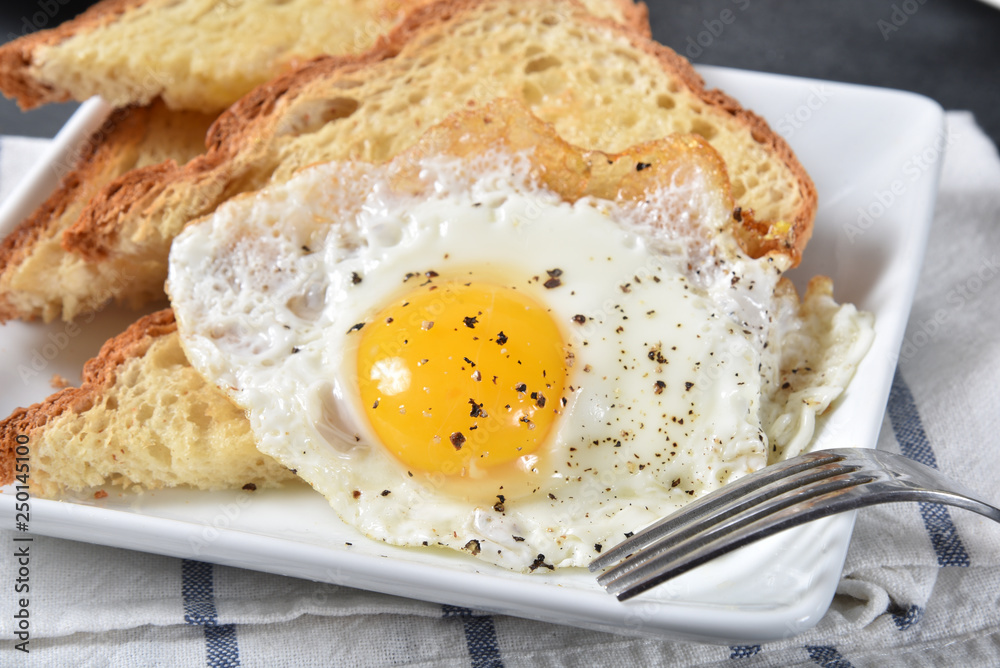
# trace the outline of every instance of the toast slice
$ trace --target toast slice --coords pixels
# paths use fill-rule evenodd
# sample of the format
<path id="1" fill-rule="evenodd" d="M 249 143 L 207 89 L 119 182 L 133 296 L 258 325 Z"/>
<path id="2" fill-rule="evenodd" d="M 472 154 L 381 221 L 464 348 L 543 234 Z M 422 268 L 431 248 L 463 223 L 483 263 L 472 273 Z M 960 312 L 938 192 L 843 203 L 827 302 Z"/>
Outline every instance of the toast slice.
<path id="1" fill-rule="evenodd" d="M 64 389 L 39 404 L 18 410 L 0 424 L 0 481 L 5 485 L 14 479 L 14 451 L 18 436 L 28 436 L 31 494 L 51 498 L 105 485 L 127 491 L 182 485 L 198 489 L 257 488 L 274 486 L 293 480 L 295 476 L 270 458 L 258 452 L 244 413 L 190 367 L 178 340 L 172 311 L 166 310 L 142 318 L 122 334 L 108 341 L 97 356 L 85 365 L 81 387 Z"/>
<path id="2" fill-rule="evenodd" d="M 739 208 L 753 211 L 761 225 L 758 254 L 780 247 L 788 248 L 796 262 L 810 235 L 817 201 L 814 186 L 786 143 L 764 121 L 719 91 L 710 91 L 686 61 L 671 50 L 607 20 L 599 19 L 573 0 L 445 0 L 417 9 L 372 50 L 358 57 L 323 57 L 255 89 L 220 116 L 208 135 L 209 151 L 183 167 L 132 172 L 96 197 L 63 237 L 63 246 L 98 267 L 106 262 L 142 266 L 142 284 L 165 280 L 169 243 L 189 221 L 210 213 L 228 197 L 288 179 L 298 169 L 311 163 L 342 159 L 382 162 L 413 144 L 422 131 L 452 113 L 502 96 L 520 100 L 575 145 L 613 152 L 678 131 L 702 134 L 725 159 Z M 136 301 L 130 284 L 123 284 L 114 295 L 120 301 Z M 91 307 L 106 294 L 93 297 Z"/>
<path id="3" fill-rule="evenodd" d="M 106 0 L 55 30 L 41 31 L 0 47 L 0 90 L 17 97 L 28 108 L 52 100 L 100 94 L 115 103 L 132 105 L 115 113 L 86 144 L 75 169 L 43 205 L 0 246 L 0 322 L 10 319 L 71 319 L 112 299 L 137 307 L 162 298 L 162 246 L 121 244 L 114 258 L 91 264 L 61 243 L 63 232 L 74 224 L 91 197 L 107 187 L 108 192 L 150 182 L 205 151 L 204 135 L 214 115 L 178 110 L 175 118 L 160 97 L 144 108 L 151 95 L 161 92 L 174 107 L 215 109 L 227 106 L 252 87 L 298 60 L 323 53 L 348 54 L 367 49 L 408 10 L 428 0 L 358 0 L 324 3 L 223 3 L 207 13 L 201 10 L 204 3 L 155 0 L 124 2 Z M 649 35 L 646 6 L 626 0 L 587 0 L 588 9 Z M 297 35 L 266 29 L 267 41 L 244 39 L 254 31 L 235 32 L 229 41 L 216 42 L 214 30 L 219 21 L 318 26 L 315 31 Z M 154 73 L 161 63 L 189 72 L 205 66 L 205 58 L 234 67 L 265 60 L 248 78 L 222 67 L 178 79 L 187 92 L 165 85 L 165 78 Z M 158 44 L 157 40 L 178 31 L 191 34 L 191 42 L 204 45 L 195 51 Z M 32 71 L 58 69 L 62 83 L 33 78 Z M 146 34 L 155 21 L 156 33 Z M 165 23 L 175 32 L 162 30 Z"/>
<path id="4" fill-rule="evenodd" d="M 73 225 L 92 197 L 107 185 L 132 170 L 175 168 L 205 151 L 204 137 L 215 116 L 194 112 L 177 112 L 167 109 L 161 100 L 146 106 L 132 106 L 115 110 L 98 130 L 81 146 L 56 190 L 0 244 L 0 320 L 41 318 L 47 321 L 62 316 L 69 320 L 86 308 L 95 308 L 115 295 L 116 285 L 134 282 L 128 291 L 132 296 L 125 300 L 137 305 L 162 298 L 162 282 L 143 280 L 147 275 L 142 269 L 112 262 L 95 265 L 88 264 L 78 255 L 66 252 L 61 245 L 62 233 Z"/>
<path id="5" fill-rule="evenodd" d="M 245 0 L 208 3 L 198 0 L 102 0 L 77 17 L 53 29 L 36 32 L 0 47 L 0 91 L 28 110 L 45 103 L 101 96 L 114 106 L 143 105 L 160 96 L 170 108 L 217 113 L 247 92 L 300 62 L 327 53 L 359 53 L 371 47 L 403 14 L 429 0 Z M 590 11 L 649 34 L 646 6 L 627 0 L 584 0 Z"/>

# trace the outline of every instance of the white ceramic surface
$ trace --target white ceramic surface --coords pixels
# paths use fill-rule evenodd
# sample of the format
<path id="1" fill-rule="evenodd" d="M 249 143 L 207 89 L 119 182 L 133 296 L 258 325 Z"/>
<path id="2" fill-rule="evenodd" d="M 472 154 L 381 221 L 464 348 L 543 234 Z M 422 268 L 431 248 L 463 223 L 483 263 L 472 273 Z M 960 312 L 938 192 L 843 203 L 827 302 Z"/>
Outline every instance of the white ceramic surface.
<path id="1" fill-rule="evenodd" d="M 32 499 L 30 525 L 34 533 L 226 564 L 554 622 L 621 633 L 722 642 L 758 642 L 789 636 L 813 626 L 827 610 L 838 581 L 854 520 L 850 513 L 781 534 L 705 565 L 624 604 L 600 590 L 585 570 L 523 576 L 490 568 L 462 555 L 433 550 L 408 550 L 371 542 L 340 522 L 324 500 L 305 486 L 280 491 L 211 493 L 172 490 L 144 494 L 60 502 Z M 915 286 L 933 209 L 940 153 L 946 143 L 941 108 L 930 100 L 909 93 L 706 67 L 700 69 L 709 84 L 723 89 L 766 118 L 790 142 L 818 186 L 820 201 L 815 233 L 803 263 L 792 275 L 801 287 L 815 272 L 833 276 L 838 300 L 853 302 L 876 315 L 876 341 L 837 410 L 821 424 L 815 446 L 874 447 Z M 56 372 L 77 383 L 82 362 L 97 352 L 101 343 L 133 321 L 136 315 L 110 308 L 72 331 L 63 324 L 8 323 L 0 328 L 0 416 L 50 395 L 49 378 Z M 27 176 L 18 192 L 0 205 L 0 232 L 5 233 L 54 186 L 54 168 L 107 112 L 102 102 L 90 102 L 82 107 L 58 137 L 49 160 Z M 9 486 L 0 495 L 0 526 L 14 528 L 14 495 Z"/>

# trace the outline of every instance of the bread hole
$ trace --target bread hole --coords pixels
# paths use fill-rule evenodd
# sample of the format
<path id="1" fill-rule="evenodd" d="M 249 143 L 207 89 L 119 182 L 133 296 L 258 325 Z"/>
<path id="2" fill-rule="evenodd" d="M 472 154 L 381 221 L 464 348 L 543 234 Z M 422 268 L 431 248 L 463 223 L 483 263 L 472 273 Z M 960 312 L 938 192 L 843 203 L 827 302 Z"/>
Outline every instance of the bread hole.
<path id="1" fill-rule="evenodd" d="M 341 90 L 349 90 L 363 85 L 363 82 L 359 80 L 349 79 L 343 79 L 330 83 L 331 87 Z"/>
<path id="2" fill-rule="evenodd" d="M 771 170 L 771 164 L 765 161 L 758 164 L 756 170 L 758 174 L 764 174 Z"/>
<path id="3" fill-rule="evenodd" d="M 110 396 L 105 399 L 104 405 L 107 410 L 112 411 L 116 410 L 118 406 L 118 402 L 115 396 Z"/>
<path id="4" fill-rule="evenodd" d="M 171 467 L 172 459 L 172 452 L 162 443 L 158 439 L 147 441 L 146 454 L 161 466 L 168 469 Z"/>
<path id="5" fill-rule="evenodd" d="M 558 25 L 561 22 L 557 16 L 549 14 L 543 17 L 540 21 L 541 24 L 550 27 Z"/>
<path id="6" fill-rule="evenodd" d="M 695 118 L 691 125 L 691 132 L 697 134 L 710 141 L 717 135 L 718 131 L 715 126 L 701 118 Z"/>
<path id="7" fill-rule="evenodd" d="M 357 111 L 359 104 L 356 99 L 345 97 L 337 97 L 330 99 L 310 101 L 301 105 L 297 114 L 293 114 L 278 130 L 277 135 L 302 136 L 316 132 L 331 122 L 349 117 Z"/>
<path id="8" fill-rule="evenodd" d="M 668 110 L 675 108 L 676 102 L 672 96 L 665 94 L 661 94 L 657 96 L 656 102 L 658 107 L 663 109 Z"/>
<path id="9" fill-rule="evenodd" d="M 212 425 L 212 421 L 208 413 L 208 406 L 204 403 L 200 401 L 194 401 L 187 416 L 189 422 L 193 423 L 200 431 L 207 431 Z"/>
<path id="10" fill-rule="evenodd" d="M 746 187 L 741 179 L 733 178 L 731 185 L 732 193 L 734 200 L 738 201 L 742 199 L 746 193 Z"/>
<path id="11" fill-rule="evenodd" d="M 382 162 L 388 159 L 392 154 L 392 142 L 390 138 L 380 134 L 376 136 L 371 137 L 368 142 L 370 159 L 375 162 Z"/>
<path id="12" fill-rule="evenodd" d="M 638 65 L 639 61 L 637 57 L 634 53 L 628 51 L 624 51 L 616 48 L 613 52 L 615 56 L 627 61 L 629 65 Z"/>
<path id="13" fill-rule="evenodd" d="M 527 80 L 522 87 L 522 94 L 525 101 L 532 106 L 538 105 L 542 102 L 543 95 L 540 89 L 533 83 Z"/>
<path id="14" fill-rule="evenodd" d="M 526 48 L 524 56 L 527 58 L 532 58 L 545 52 L 539 45 L 531 45 Z"/>
<path id="15" fill-rule="evenodd" d="M 556 57 L 550 55 L 539 58 L 530 61 L 525 67 L 525 73 L 530 74 L 544 71 L 557 66 L 561 65 L 561 60 Z"/>
<path id="16" fill-rule="evenodd" d="M 680 86 L 678 82 L 672 79 L 668 84 L 668 91 L 675 94 L 680 91 Z"/>
<path id="17" fill-rule="evenodd" d="M 409 93 L 408 100 L 409 104 L 414 105 L 418 104 L 423 101 L 424 97 L 424 93 L 417 91 Z"/>
<path id="18" fill-rule="evenodd" d="M 294 0 L 271 0 L 271 5 L 274 6 L 283 6 L 291 3 Z"/>
<path id="19" fill-rule="evenodd" d="M 599 84 L 602 82 L 602 78 L 601 73 L 596 70 L 592 68 L 587 68 L 587 74 L 590 79 L 593 83 Z"/>
<path id="20" fill-rule="evenodd" d="M 625 70 L 619 76 L 620 81 L 629 86 L 635 85 L 635 79 L 633 75 L 629 71 Z"/>

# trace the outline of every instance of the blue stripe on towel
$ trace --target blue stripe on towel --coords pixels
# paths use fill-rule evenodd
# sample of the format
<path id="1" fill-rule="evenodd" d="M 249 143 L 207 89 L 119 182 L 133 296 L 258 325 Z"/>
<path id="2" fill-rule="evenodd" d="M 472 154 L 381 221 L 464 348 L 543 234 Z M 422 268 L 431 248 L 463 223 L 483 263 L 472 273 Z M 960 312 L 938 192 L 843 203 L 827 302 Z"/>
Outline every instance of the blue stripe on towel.
<path id="1" fill-rule="evenodd" d="M 240 660 L 235 625 L 219 625 L 214 596 L 214 568 L 212 564 L 184 559 L 182 563 L 182 592 L 186 624 L 203 626 L 206 643 L 206 665 L 210 668 L 235 668 L 241 665 Z"/>
<path id="2" fill-rule="evenodd" d="M 755 645 L 734 645 L 729 647 L 730 651 L 730 659 L 736 659 L 752 657 L 761 651 L 761 645 L 757 644 Z"/>
<path id="3" fill-rule="evenodd" d="M 847 660 L 832 646 L 805 646 L 811 660 L 824 668 L 853 668 L 851 663 Z"/>
<path id="4" fill-rule="evenodd" d="M 904 610 L 901 607 L 890 605 L 889 610 L 893 621 L 899 630 L 904 631 L 910 628 L 919 622 L 923 617 L 924 609 L 914 603 Z"/>
<path id="5" fill-rule="evenodd" d="M 475 616 L 470 609 L 458 606 L 442 605 L 444 618 L 459 617 L 463 619 L 465 636 L 472 668 L 503 668 L 503 663 L 501 657 L 495 629 L 491 616 Z"/>
<path id="6" fill-rule="evenodd" d="M 887 410 L 902 454 L 928 466 L 937 468 L 936 458 L 925 432 L 911 392 L 897 368 L 893 380 Z M 971 561 L 952 521 L 949 510 L 943 505 L 923 502 L 918 506 L 940 566 L 970 566 Z"/>

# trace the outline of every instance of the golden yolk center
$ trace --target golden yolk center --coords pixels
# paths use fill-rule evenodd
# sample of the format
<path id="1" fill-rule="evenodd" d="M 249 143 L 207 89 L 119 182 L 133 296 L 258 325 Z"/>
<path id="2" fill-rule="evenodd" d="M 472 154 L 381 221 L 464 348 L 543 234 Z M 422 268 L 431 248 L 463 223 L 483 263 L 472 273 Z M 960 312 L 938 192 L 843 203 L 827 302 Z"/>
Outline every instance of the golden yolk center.
<path id="1" fill-rule="evenodd" d="M 566 350 L 559 328 L 542 305 L 515 290 L 484 283 L 462 283 L 426 284 L 382 310 L 362 328 L 358 357 L 359 389 L 364 408 L 374 430 L 383 445 L 411 470 L 465 476 L 530 455 L 541 446 L 562 408 Z"/>

